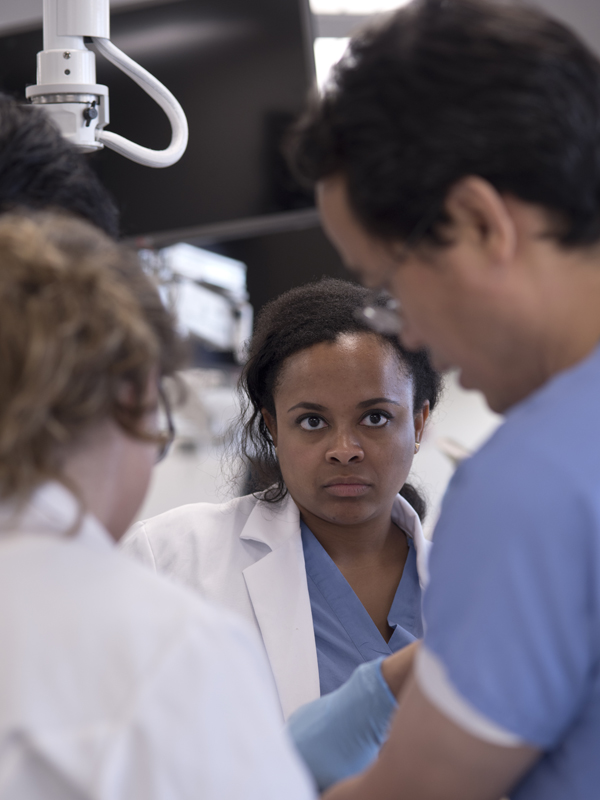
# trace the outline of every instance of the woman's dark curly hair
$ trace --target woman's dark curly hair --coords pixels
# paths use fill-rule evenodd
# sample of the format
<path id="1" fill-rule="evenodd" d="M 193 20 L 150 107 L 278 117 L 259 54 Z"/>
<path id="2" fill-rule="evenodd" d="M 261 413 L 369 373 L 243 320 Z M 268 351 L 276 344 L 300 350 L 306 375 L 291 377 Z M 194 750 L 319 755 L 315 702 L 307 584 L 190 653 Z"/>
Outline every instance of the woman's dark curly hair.
<path id="1" fill-rule="evenodd" d="M 238 385 L 242 401 L 242 429 L 241 452 L 250 470 L 250 482 L 255 492 L 266 490 L 262 498 L 268 502 L 278 502 L 286 496 L 287 490 L 279 466 L 272 439 L 261 412 L 263 408 L 275 417 L 274 395 L 283 364 L 291 355 L 320 343 L 336 340 L 341 334 L 372 331 L 356 317 L 356 312 L 365 306 L 370 294 L 366 289 L 343 280 L 325 279 L 287 291 L 264 307 L 258 318 L 247 361 Z M 395 351 L 403 368 L 407 369 L 413 380 L 414 392 L 414 410 L 418 412 L 428 400 L 431 410 L 436 406 L 441 390 L 441 377 L 432 367 L 425 351 L 413 352 L 405 350 L 394 336 L 381 336 Z M 423 519 L 426 509 L 425 501 L 414 487 L 406 483 L 399 491 Z"/>

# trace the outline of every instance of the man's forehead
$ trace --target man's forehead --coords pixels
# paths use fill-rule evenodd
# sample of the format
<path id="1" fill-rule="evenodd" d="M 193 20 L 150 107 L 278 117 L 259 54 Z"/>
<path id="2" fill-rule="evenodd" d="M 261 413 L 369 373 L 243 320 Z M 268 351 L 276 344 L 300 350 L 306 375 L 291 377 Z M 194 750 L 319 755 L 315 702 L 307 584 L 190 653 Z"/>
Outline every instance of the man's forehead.
<path id="1" fill-rule="evenodd" d="M 333 176 L 320 181 L 317 187 L 317 199 L 324 231 L 338 251 L 346 267 L 355 279 L 366 286 L 373 287 L 381 285 L 383 278 L 393 262 L 391 251 L 386 243 L 373 236 L 367 231 L 356 217 L 349 204 L 345 182 L 342 176 Z"/>

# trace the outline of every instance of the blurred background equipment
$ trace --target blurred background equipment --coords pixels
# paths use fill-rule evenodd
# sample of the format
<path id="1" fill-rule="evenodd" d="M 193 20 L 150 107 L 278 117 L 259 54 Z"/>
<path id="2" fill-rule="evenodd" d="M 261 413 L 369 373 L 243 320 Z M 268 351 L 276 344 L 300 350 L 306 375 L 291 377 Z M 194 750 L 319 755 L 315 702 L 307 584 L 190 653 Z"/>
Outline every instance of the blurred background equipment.
<path id="1" fill-rule="evenodd" d="M 154 468 L 151 486 L 144 503 L 137 515 L 138 519 L 145 519 L 178 506 L 193 502 L 222 502 L 230 497 L 242 494 L 246 479 L 241 462 L 235 455 L 235 448 L 228 447 L 235 419 L 239 411 L 235 386 L 239 372 L 233 367 L 190 369 L 178 376 L 184 387 L 170 384 L 167 389 L 173 402 L 177 438 L 167 457 Z"/>
<path id="2" fill-rule="evenodd" d="M 180 243 L 157 251 L 140 251 L 148 267 L 157 274 L 166 304 L 175 312 L 182 335 L 194 338 L 210 351 L 231 354 L 234 362 L 241 365 L 244 361 L 247 344 L 252 334 L 253 310 L 249 302 L 246 284 L 246 265 L 239 261 L 184 243 Z"/>

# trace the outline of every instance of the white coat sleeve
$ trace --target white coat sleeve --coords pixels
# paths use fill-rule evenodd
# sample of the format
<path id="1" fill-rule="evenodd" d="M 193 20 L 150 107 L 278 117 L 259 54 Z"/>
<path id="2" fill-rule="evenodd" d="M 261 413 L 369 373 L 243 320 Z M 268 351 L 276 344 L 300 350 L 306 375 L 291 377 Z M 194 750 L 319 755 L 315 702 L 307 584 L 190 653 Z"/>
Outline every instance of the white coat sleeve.
<path id="1" fill-rule="evenodd" d="M 201 625 L 189 626 L 184 637 L 172 647 L 142 693 L 114 746 L 111 758 L 106 796 L 118 800 L 274 800 L 310 800 L 316 796 L 312 781 L 281 726 L 279 709 L 269 681 L 266 662 L 250 631 L 240 622 L 220 610 L 208 607 L 215 619 L 208 629 L 204 618 Z"/>

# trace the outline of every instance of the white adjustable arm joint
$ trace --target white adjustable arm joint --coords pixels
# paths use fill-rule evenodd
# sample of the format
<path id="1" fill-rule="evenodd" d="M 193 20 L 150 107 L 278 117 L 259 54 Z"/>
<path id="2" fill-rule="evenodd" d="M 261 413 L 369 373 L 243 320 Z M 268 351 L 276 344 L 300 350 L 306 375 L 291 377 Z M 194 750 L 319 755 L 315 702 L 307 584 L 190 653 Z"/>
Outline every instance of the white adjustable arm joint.
<path id="1" fill-rule="evenodd" d="M 187 120 L 181 106 L 169 90 L 143 68 L 123 53 L 110 42 L 109 15 L 109 0 L 44 0 L 44 50 L 37 55 L 37 84 L 26 88 L 26 96 L 35 104 L 42 105 L 66 138 L 85 152 L 92 152 L 106 146 L 141 164 L 153 167 L 167 167 L 179 160 L 185 151 L 188 138 Z M 138 145 L 117 134 L 103 130 L 110 120 L 109 113 L 108 87 L 96 83 L 95 54 L 86 46 L 85 37 L 91 42 L 91 47 L 124 72 L 155 100 L 167 114 L 172 128 L 172 141 L 165 150 L 157 151 Z"/>

